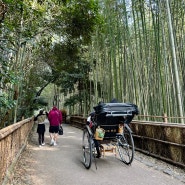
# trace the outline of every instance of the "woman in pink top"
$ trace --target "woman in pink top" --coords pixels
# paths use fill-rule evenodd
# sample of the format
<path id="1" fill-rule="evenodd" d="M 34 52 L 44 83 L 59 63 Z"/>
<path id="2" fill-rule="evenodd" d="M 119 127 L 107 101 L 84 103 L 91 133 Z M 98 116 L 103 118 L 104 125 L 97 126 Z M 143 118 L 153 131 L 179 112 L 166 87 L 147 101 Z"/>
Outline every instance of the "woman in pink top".
<path id="1" fill-rule="evenodd" d="M 49 131 L 50 135 L 51 141 L 50 145 L 54 145 L 55 147 L 57 145 L 56 140 L 57 142 L 58 133 L 60 124 L 62 124 L 62 114 L 60 110 L 58 110 L 56 106 L 53 106 L 53 107 L 50 111 L 48 115 L 48 119 L 50 123 Z"/>

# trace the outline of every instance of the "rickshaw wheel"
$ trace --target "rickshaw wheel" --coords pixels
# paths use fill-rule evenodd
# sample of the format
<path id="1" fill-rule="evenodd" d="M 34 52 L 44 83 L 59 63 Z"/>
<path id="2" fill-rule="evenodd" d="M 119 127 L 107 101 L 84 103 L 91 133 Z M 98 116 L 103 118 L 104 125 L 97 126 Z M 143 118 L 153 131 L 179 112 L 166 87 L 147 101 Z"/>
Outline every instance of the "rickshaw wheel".
<path id="1" fill-rule="evenodd" d="M 131 130 L 130 130 L 128 125 L 125 125 L 124 128 L 123 133 L 117 136 L 117 146 L 121 161 L 128 165 L 132 163 L 134 156 L 134 143 L 132 135 Z"/>
<path id="2" fill-rule="evenodd" d="M 89 169 L 91 167 L 92 159 L 92 139 L 87 129 L 84 129 L 83 134 L 82 148 L 83 152 L 83 161 L 86 168 Z"/>

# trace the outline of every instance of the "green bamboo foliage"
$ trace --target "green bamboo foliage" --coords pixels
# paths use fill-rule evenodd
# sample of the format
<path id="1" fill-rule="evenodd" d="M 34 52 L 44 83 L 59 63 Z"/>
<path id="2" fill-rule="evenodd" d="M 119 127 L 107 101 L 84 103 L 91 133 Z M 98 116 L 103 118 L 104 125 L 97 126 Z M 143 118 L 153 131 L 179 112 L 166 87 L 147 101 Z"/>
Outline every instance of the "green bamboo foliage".
<path id="1" fill-rule="evenodd" d="M 154 0 L 118 0 L 120 1 L 112 0 L 102 1 L 100 2 L 102 9 L 102 14 L 105 20 L 104 27 L 104 32 L 99 30 L 95 35 L 90 51 L 96 60 L 96 66 L 94 70 L 94 75 L 98 75 L 99 78 L 93 79 L 97 82 L 103 82 L 101 88 L 104 101 L 110 101 L 110 99 L 114 97 L 124 102 L 132 102 L 138 104 L 141 115 L 154 115 L 161 116 L 165 113 L 169 116 L 173 117 L 184 116 L 184 109 L 180 110 L 180 106 L 184 105 L 185 101 L 183 93 L 181 94 L 181 99 L 179 100 L 179 88 L 183 90 L 185 86 L 184 84 L 185 74 L 184 70 L 185 64 L 184 36 L 185 28 L 184 24 L 185 14 L 185 5 L 183 0 L 176 1 L 174 0 L 168 1 L 168 4 L 170 8 L 171 24 L 169 21 L 169 13 L 167 10 L 167 1 Z M 171 34 L 169 28 L 170 23 L 174 31 L 173 32 L 174 46 L 173 46 L 170 38 Z M 176 57 L 177 70 L 174 69 L 174 54 Z M 180 122 L 180 119 L 170 119 L 171 122 Z M 175 54 L 172 48 L 175 47 Z M 178 77 L 179 82 L 176 81 Z M 178 76 L 176 73 L 178 70 Z"/>

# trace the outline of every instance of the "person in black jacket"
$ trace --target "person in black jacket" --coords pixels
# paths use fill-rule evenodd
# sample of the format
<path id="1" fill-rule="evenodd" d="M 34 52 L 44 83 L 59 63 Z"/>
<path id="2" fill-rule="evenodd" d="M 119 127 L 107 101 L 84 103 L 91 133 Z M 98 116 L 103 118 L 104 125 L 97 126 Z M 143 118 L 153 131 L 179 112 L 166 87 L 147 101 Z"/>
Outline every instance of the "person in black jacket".
<path id="1" fill-rule="evenodd" d="M 36 116 L 34 120 L 37 124 L 37 129 L 38 137 L 39 147 L 40 147 L 45 145 L 44 139 L 45 129 L 45 122 L 44 122 L 47 117 L 46 114 L 44 114 L 43 110 L 40 110 L 39 114 Z"/>

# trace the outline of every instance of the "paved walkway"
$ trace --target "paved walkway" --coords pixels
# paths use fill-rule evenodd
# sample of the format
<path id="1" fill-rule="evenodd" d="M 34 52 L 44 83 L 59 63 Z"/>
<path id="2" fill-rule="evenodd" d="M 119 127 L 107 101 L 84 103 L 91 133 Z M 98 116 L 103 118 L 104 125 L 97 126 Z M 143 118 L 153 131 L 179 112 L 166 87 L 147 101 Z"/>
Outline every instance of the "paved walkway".
<path id="1" fill-rule="evenodd" d="M 63 124 L 64 131 L 64 135 L 58 137 L 58 146 L 49 146 L 50 140 L 48 130 L 48 126 L 47 124 L 46 140 L 45 138 L 46 145 L 40 148 L 38 146 L 36 128 L 31 137 L 31 139 L 26 150 L 23 154 L 17 166 L 16 167 L 14 177 L 9 184 L 14 185 L 62 185 L 132 185 L 177 185 L 185 184 L 185 178 L 183 174 L 173 173 L 174 168 L 168 166 L 159 166 L 158 163 L 151 161 L 144 160 L 144 155 L 137 154 L 131 166 L 125 165 L 112 155 L 107 156 L 104 158 L 97 159 L 97 171 L 93 162 L 91 169 L 87 170 L 82 163 L 82 152 L 81 148 L 82 138 L 82 131 L 67 124 Z"/>

